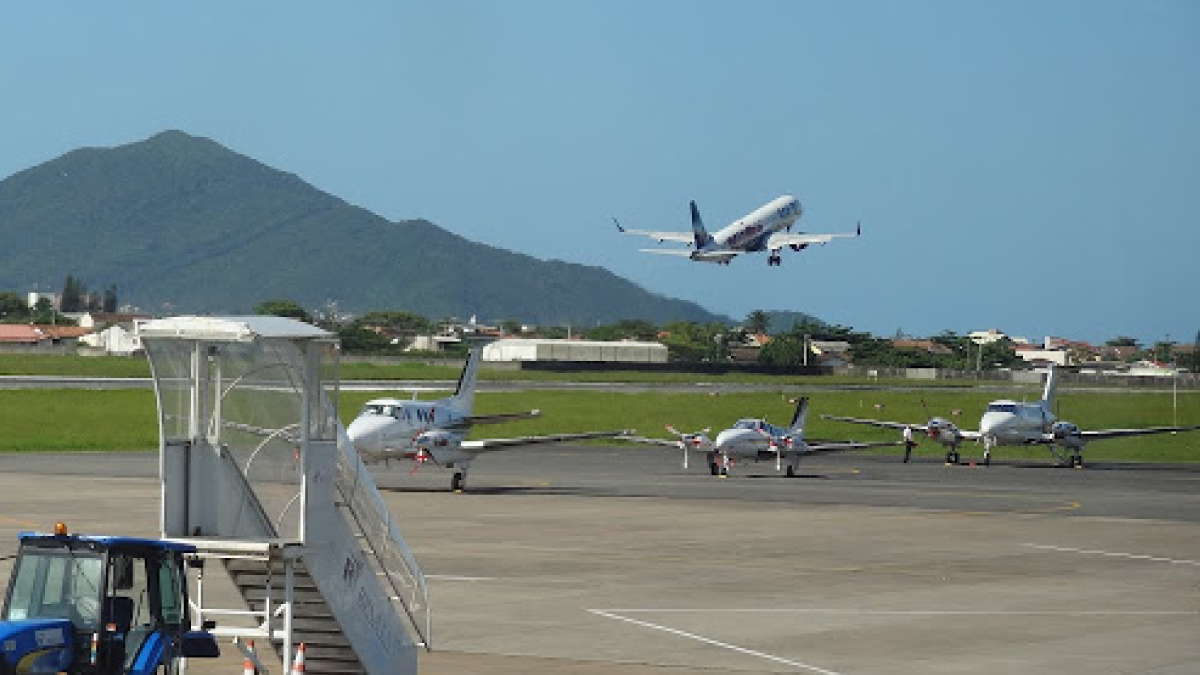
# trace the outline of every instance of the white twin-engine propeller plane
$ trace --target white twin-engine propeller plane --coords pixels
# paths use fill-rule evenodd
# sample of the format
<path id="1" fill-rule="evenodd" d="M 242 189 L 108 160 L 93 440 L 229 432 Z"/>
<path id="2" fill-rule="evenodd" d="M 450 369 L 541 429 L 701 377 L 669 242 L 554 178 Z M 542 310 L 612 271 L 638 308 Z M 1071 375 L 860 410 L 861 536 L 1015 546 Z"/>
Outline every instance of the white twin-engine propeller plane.
<path id="1" fill-rule="evenodd" d="M 472 415 L 476 380 L 483 347 L 477 347 L 472 350 L 453 396 L 434 401 L 403 400 L 392 398 L 381 398 L 368 401 L 359 415 L 350 424 L 347 434 L 364 461 L 373 462 L 407 459 L 415 462 L 411 474 L 426 463 L 454 471 L 450 487 L 455 491 L 463 491 L 469 467 L 478 454 L 536 444 L 551 444 L 577 440 L 626 436 L 633 431 L 588 432 L 496 439 L 464 440 L 472 425 L 498 422 L 540 416 L 539 411 L 485 415 Z"/>
<path id="2" fill-rule="evenodd" d="M 911 424 L 827 415 L 821 418 L 902 430 L 906 428 L 924 432 L 933 440 L 947 448 L 946 464 L 957 464 L 960 460 L 959 447 L 963 440 L 982 441 L 984 447 L 983 464 L 988 466 L 992 448 L 1002 445 L 1045 445 L 1060 462 L 1078 468 L 1083 466 L 1082 453 L 1090 440 L 1197 430 L 1200 426 L 1167 426 L 1132 429 L 1109 429 L 1086 431 L 1069 422 L 1057 420 L 1052 411 L 1059 377 L 1058 369 L 1051 365 L 1041 400 L 1031 403 L 1022 403 L 1010 400 L 997 400 L 990 403 L 981 418 L 978 431 L 962 430 L 947 418 L 935 417 L 924 424 Z"/>
<path id="3" fill-rule="evenodd" d="M 744 461 L 774 461 L 776 471 L 785 471 L 788 477 L 795 476 L 801 456 L 812 453 L 853 450 L 875 447 L 900 445 L 900 442 L 832 442 L 808 443 L 803 439 L 808 407 L 808 397 L 800 397 L 791 424 L 787 427 L 776 426 L 761 419 L 746 418 L 737 421 L 734 426 L 718 433 L 715 441 L 709 438 L 707 428 L 695 433 L 682 433 L 668 425 L 667 431 L 677 436 L 678 440 L 626 436 L 625 440 L 675 447 L 683 450 L 683 468 L 688 469 L 689 452 L 702 452 L 706 454 L 710 471 L 715 476 L 727 477 L 731 465 Z"/>
<path id="4" fill-rule="evenodd" d="M 687 257 L 694 261 L 727 264 L 739 254 L 752 252 L 769 251 L 768 266 L 778 266 L 783 262 L 779 252 L 785 247 L 799 251 L 813 244 L 826 244 L 834 238 L 861 236 L 861 223 L 854 233 L 821 234 L 803 233 L 791 234 L 790 229 L 803 213 L 802 206 L 796 198 L 786 195 L 777 198 L 712 234 L 705 229 L 695 201 L 690 202 L 692 225 L 692 232 L 667 232 L 626 229 L 614 218 L 618 230 L 623 233 L 641 235 L 663 242 L 669 241 L 689 244 L 690 249 L 639 249 L 643 252 Z"/>

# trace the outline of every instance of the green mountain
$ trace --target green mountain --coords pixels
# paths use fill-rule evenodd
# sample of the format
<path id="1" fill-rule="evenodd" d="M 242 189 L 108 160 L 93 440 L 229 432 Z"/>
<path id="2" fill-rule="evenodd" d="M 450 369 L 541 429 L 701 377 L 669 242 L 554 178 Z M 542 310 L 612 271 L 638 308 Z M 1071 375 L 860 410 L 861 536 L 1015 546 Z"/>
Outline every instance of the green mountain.
<path id="1" fill-rule="evenodd" d="M 654 294 L 601 268 L 544 260 L 468 241 L 423 220 L 392 222 L 318 190 L 296 176 L 273 169 L 204 138 L 170 130 L 140 142 L 108 149 L 80 149 L 0 181 L 0 278 L 0 290 L 27 291 L 32 280 L 64 280 L 69 273 L 96 291 L 116 284 L 121 301 L 153 312 L 198 313 L 247 312 L 265 300 L 286 299 L 314 309 L 334 299 L 343 312 L 401 308 L 433 318 L 478 315 L 481 320 L 511 319 L 545 325 L 612 323 L 622 319 L 713 321 L 729 321 L 691 303 Z"/>

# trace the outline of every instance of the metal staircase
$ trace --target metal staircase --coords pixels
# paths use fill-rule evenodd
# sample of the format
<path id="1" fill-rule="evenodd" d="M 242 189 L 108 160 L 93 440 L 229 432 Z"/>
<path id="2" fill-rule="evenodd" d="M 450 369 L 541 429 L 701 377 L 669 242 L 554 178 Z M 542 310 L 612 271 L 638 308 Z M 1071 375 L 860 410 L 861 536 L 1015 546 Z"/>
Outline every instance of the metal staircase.
<path id="1" fill-rule="evenodd" d="M 154 373 L 160 414 L 163 535 L 197 545 L 199 560 L 220 563 L 246 606 L 225 610 L 210 603 L 204 577 L 217 565 L 205 565 L 197 575 L 192 600 L 196 620 L 218 619 L 217 635 L 232 637 L 240 649 L 246 639 L 262 640 L 278 653 L 285 672 L 290 672 L 297 644 L 305 643 L 307 671 L 317 673 L 416 673 L 418 645 L 429 648 L 431 621 L 425 579 L 366 469 L 345 434 L 321 380 L 323 362 L 337 351 L 331 334 L 296 321 L 273 317 L 179 318 L 151 321 L 139 327 Z"/>

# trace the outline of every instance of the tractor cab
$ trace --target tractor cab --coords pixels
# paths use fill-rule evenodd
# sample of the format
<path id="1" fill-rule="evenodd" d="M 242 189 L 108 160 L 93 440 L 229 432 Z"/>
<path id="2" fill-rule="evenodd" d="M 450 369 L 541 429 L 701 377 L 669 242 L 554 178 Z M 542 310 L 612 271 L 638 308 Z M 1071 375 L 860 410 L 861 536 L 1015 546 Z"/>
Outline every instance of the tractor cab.
<path id="1" fill-rule="evenodd" d="M 105 675 L 152 673 L 180 657 L 216 657 L 219 652 L 213 635 L 203 631 L 190 631 L 184 556 L 196 551 L 191 545 L 161 540 L 120 537 L 70 535 L 60 523 L 54 533 L 21 533 L 19 551 L 0 616 L 0 674 L 71 673 Z"/>

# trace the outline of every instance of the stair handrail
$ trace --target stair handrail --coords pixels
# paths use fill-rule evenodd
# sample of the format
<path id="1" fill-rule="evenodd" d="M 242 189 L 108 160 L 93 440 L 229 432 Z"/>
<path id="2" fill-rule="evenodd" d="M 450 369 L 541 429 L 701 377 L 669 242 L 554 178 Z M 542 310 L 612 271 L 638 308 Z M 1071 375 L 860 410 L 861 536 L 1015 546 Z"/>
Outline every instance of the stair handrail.
<path id="1" fill-rule="evenodd" d="M 392 600 L 398 600 L 406 616 L 427 651 L 432 651 L 432 619 L 425 577 L 378 490 L 370 473 L 339 424 L 338 429 L 338 479 L 334 481 L 339 497 L 347 508 L 358 530 L 363 536 L 364 548 L 375 560 L 393 593 Z M 377 542 L 378 535 L 383 535 L 383 542 Z M 417 611 L 424 614 L 423 620 L 417 616 Z M 371 523 L 377 524 L 378 528 L 371 527 Z"/>

